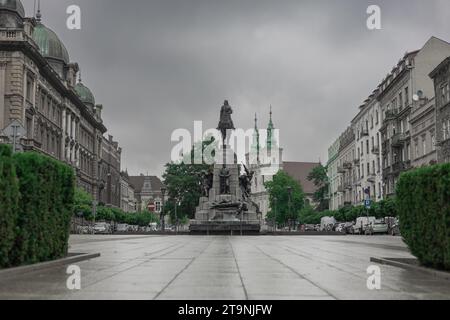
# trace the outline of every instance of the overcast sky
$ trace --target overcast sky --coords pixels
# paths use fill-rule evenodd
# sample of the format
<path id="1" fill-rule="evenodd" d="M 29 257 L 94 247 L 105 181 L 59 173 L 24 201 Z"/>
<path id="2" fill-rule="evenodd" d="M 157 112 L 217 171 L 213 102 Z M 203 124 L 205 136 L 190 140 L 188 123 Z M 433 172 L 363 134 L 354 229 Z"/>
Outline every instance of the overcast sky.
<path id="1" fill-rule="evenodd" d="M 134 175 L 145 173 L 160 175 L 174 145 L 170 140 L 173 130 L 179 128 L 193 129 L 193 120 L 203 120 L 206 128 L 216 128 L 223 100 L 228 98 L 235 111 L 233 118 L 236 127 L 249 128 L 253 126 L 254 112 L 258 113 L 260 127 L 267 128 L 269 105 L 273 106 L 275 127 L 280 128 L 281 144 L 284 149 L 284 159 L 290 161 L 327 161 L 327 149 L 356 115 L 358 107 L 406 52 L 421 48 L 432 34 L 450 42 L 450 0 L 407 0 L 387 1 L 343 0 L 339 1 L 225 0 L 42 0 L 43 23 L 54 30 L 60 37 L 69 51 L 71 60 L 80 64 L 84 84 L 93 91 L 97 102 L 104 105 L 103 118 L 110 132 L 123 148 L 122 167 Z M 378 4 L 382 11 L 382 30 L 369 31 L 366 26 L 366 10 L 369 4 Z M 80 5 L 82 12 L 82 30 L 76 31 L 66 29 L 66 8 L 73 4 Z M 33 15 L 33 0 L 22 0 L 28 16 Z"/>

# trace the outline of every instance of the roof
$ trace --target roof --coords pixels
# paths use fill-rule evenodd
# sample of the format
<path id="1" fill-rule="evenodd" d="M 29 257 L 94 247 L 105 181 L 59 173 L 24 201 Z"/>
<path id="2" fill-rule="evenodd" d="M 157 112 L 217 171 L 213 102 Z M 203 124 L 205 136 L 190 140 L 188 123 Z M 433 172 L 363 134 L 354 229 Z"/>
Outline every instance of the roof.
<path id="1" fill-rule="evenodd" d="M 75 87 L 75 90 L 77 94 L 80 98 L 83 103 L 88 104 L 95 105 L 95 98 L 93 94 L 89 88 L 87 87 L 86 87 L 81 81 L 77 83 Z"/>
<path id="2" fill-rule="evenodd" d="M 68 64 L 70 60 L 68 52 L 62 41 L 58 37 L 55 32 L 54 32 L 43 24 L 38 22 L 34 30 L 33 35 L 33 39 L 39 47 L 41 53 L 45 58 L 49 58 L 56 59 Z"/>
<path id="3" fill-rule="evenodd" d="M 308 181 L 308 176 L 315 167 L 320 166 L 320 163 L 298 162 L 283 162 L 283 170 L 290 176 L 296 180 L 300 183 L 303 189 L 304 193 L 308 194 L 312 194 L 316 192 L 317 188 L 312 181 Z"/>
<path id="4" fill-rule="evenodd" d="M 158 177 L 154 176 L 146 176 L 143 175 L 139 176 L 130 176 L 129 178 L 129 182 L 134 188 L 136 193 L 141 193 L 144 186 L 145 179 L 150 179 L 151 189 L 154 192 L 160 192 L 161 188 L 163 187 L 163 183 L 162 182 Z"/>
<path id="5" fill-rule="evenodd" d="M 450 57 L 448 57 L 442 61 L 429 75 L 430 78 L 434 79 L 437 73 L 445 66 L 450 63 Z"/>
<path id="6" fill-rule="evenodd" d="M 4 9 L 13 11 L 17 13 L 21 18 L 24 18 L 25 16 L 25 11 L 23 6 L 20 0 L 0 0 L 0 9 Z"/>

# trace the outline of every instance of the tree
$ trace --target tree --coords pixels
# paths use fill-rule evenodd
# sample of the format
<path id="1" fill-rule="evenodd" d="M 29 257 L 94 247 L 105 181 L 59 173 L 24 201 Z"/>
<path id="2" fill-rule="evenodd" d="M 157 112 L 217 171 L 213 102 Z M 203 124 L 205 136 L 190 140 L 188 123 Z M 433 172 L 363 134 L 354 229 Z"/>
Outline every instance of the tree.
<path id="1" fill-rule="evenodd" d="M 271 210 L 268 215 L 268 219 L 272 220 L 276 216 L 276 221 L 280 224 L 284 224 L 290 220 L 298 221 L 300 217 L 300 211 L 303 209 L 305 201 L 305 197 L 302 189 L 299 183 L 285 172 L 280 170 L 273 178 L 273 180 L 265 183 L 265 186 L 268 192 Z M 289 194 L 289 187 L 292 191 L 290 196 Z"/>
<path id="2" fill-rule="evenodd" d="M 76 188 L 75 190 L 74 201 L 74 216 L 78 216 L 81 215 L 88 220 L 92 220 L 92 207 L 93 199 L 91 195 L 82 189 L 80 188 Z"/>
<path id="3" fill-rule="evenodd" d="M 9 258 L 9 254 L 13 247 L 15 238 L 16 225 L 18 216 L 19 190 L 17 178 L 13 160 L 12 157 L 12 147 L 5 145 L 0 145 L 0 267 L 7 266 L 10 264 Z"/>
<path id="4" fill-rule="evenodd" d="M 194 218 L 196 208 L 199 204 L 199 200 L 202 194 L 201 185 L 201 172 L 211 170 L 211 165 L 205 163 L 205 161 L 201 164 L 194 164 L 194 150 L 201 147 L 204 151 L 211 143 L 215 143 L 214 138 L 210 137 L 204 142 L 195 144 L 192 148 L 190 155 L 191 161 L 184 161 L 180 163 L 167 163 L 164 175 L 163 174 L 164 183 L 167 189 L 169 199 L 165 205 L 165 212 L 169 212 L 172 220 L 175 221 L 175 206 L 176 202 L 180 203 L 177 207 L 177 215 L 179 219 L 181 219 L 186 216 L 190 218 Z"/>
<path id="5" fill-rule="evenodd" d="M 314 201 L 318 202 L 319 204 L 316 210 L 320 212 L 329 209 L 329 202 L 328 198 L 329 192 L 329 181 L 327 173 L 328 168 L 321 164 L 314 168 L 308 176 L 308 180 L 313 182 L 317 189 L 313 196 Z"/>

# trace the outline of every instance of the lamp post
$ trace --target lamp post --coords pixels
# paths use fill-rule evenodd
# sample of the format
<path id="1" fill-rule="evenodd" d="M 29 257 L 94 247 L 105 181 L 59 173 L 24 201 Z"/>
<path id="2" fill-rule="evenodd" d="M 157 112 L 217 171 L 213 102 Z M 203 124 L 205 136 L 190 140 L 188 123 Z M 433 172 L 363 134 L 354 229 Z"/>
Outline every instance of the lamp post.
<path id="1" fill-rule="evenodd" d="M 277 201 L 278 201 L 277 197 L 274 197 L 274 204 L 273 221 L 273 231 L 276 232 L 277 230 L 276 226 L 277 224 Z"/>
<path id="2" fill-rule="evenodd" d="M 289 186 L 287 187 L 288 195 L 288 215 L 289 219 L 288 221 L 289 227 L 289 232 L 291 232 L 291 204 L 292 192 L 293 190 L 291 186 Z"/>
<path id="3" fill-rule="evenodd" d="M 165 230 L 165 225 L 164 216 L 165 210 L 164 212 L 165 206 L 165 196 L 167 189 L 166 187 L 162 187 L 161 189 L 162 199 L 162 204 L 160 216 L 161 230 L 163 233 Z"/>
<path id="4" fill-rule="evenodd" d="M 178 198 L 175 198 L 175 225 L 176 223 L 175 227 L 176 235 L 178 235 L 178 229 L 179 221 L 177 212 L 177 208 L 180 204 L 181 206 L 181 200 L 180 202 Z"/>

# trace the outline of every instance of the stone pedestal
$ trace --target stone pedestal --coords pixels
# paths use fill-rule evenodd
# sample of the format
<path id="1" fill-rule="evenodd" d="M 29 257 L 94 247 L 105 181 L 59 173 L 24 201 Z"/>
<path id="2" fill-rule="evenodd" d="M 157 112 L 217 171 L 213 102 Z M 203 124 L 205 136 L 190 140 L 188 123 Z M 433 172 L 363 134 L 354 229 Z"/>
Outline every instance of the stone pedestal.
<path id="1" fill-rule="evenodd" d="M 218 161 L 214 166 L 213 186 L 209 193 L 209 197 L 201 197 L 199 201 L 199 205 L 196 210 L 195 220 L 191 222 L 190 231 L 193 233 L 228 234 L 242 231 L 244 233 L 259 233 L 260 229 L 260 222 L 258 218 L 257 207 L 252 203 L 247 201 L 243 201 L 239 184 L 239 167 L 235 160 L 235 155 L 229 149 L 225 149 L 221 159 L 226 158 L 227 163 L 231 163 L 225 165 L 230 174 L 229 182 L 230 188 L 229 194 L 221 194 L 220 177 L 220 173 L 223 167 L 222 161 Z M 239 207 L 243 205 L 248 209 L 239 215 Z"/>

